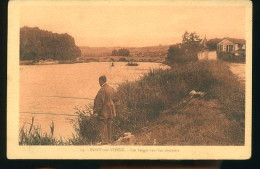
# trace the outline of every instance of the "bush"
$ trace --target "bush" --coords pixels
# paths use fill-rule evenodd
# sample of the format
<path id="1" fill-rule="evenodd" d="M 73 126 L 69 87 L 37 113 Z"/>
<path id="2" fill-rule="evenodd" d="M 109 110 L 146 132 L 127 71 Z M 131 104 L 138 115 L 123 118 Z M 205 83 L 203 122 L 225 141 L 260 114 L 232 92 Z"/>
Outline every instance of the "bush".
<path id="1" fill-rule="evenodd" d="M 74 121 L 74 129 L 76 133 L 76 136 L 72 139 L 69 141 L 73 144 L 94 144 L 100 141 L 101 141 L 99 129 L 100 128 L 98 118 L 92 115 L 93 106 L 86 106 L 86 108 L 85 110 L 81 110 L 77 108 L 75 108 L 76 112 L 75 112 L 78 116 L 76 121 Z"/>
<path id="2" fill-rule="evenodd" d="M 171 63 L 182 62 L 186 60 L 187 59 L 183 58 L 183 54 L 184 54 L 180 46 L 181 45 L 173 45 L 169 47 L 167 56 L 166 60 Z"/>
<path id="3" fill-rule="evenodd" d="M 191 33 L 185 32 L 182 38 L 182 43 L 170 46 L 168 50 L 167 58 L 166 59 L 168 63 L 184 63 L 192 61 L 197 61 L 198 59 L 198 52 L 202 50 L 203 48 L 203 47 L 200 42 L 203 40 L 199 38 L 199 37 L 195 32 Z"/>
<path id="4" fill-rule="evenodd" d="M 237 56 L 235 54 L 226 52 L 219 52 L 217 55 L 219 59 L 230 62 L 244 63 L 246 59 L 244 55 L 242 54 L 241 54 Z"/>

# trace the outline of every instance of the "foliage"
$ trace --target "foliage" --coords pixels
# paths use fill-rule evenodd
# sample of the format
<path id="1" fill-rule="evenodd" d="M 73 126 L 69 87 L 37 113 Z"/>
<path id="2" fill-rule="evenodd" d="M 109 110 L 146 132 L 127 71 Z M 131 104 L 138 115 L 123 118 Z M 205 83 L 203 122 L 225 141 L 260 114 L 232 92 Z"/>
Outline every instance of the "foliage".
<path id="1" fill-rule="evenodd" d="M 74 38 L 67 34 L 68 33 L 63 34 L 53 33 L 49 31 L 41 30 L 37 27 L 32 28 L 28 27 L 22 27 L 20 30 L 20 60 L 44 60 L 48 59 L 57 60 L 72 60 L 81 55 L 81 51 L 80 50 L 75 44 Z"/>
<path id="2" fill-rule="evenodd" d="M 124 48 L 121 48 L 117 50 L 115 48 L 112 52 L 112 56 L 129 56 L 130 55 L 130 51 L 129 50 Z"/>
<path id="3" fill-rule="evenodd" d="M 223 39 L 215 38 L 213 39 L 208 40 L 206 44 L 208 49 L 211 51 L 216 51 L 217 49 L 217 44 Z"/>
<path id="4" fill-rule="evenodd" d="M 115 48 L 112 52 L 112 56 L 118 56 L 118 52 Z"/>
<path id="5" fill-rule="evenodd" d="M 99 123 L 99 119 L 92 114 L 93 106 L 86 106 L 85 110 L 81 110 L 77 108 L 75 108 L 76 112 L 74 112 L 78 115 L 77 119 L 74 123 L 74 128 L 76 132 L 76 134 L 75 138 L 70 140 L 70 143 L 71 141 L 74 145 L 79 140 L 82 140 L 78 143 L 83 144 L 94 144 L 100 141 L 100 136 L 99 127 L 100 129 Z"/>
<path id="6" fill-rule="evenodd" d="M 197 57 L 198 52 L 202 49 L 201 41 L 203 40 L 195 33 L 196 32 L 190 33 L 186 31 L 183 36 L 182 38 L 183 38 L 182 42 L 181 47 L 184 52 L 184 55 L 189 56 L 194 58 L 198 58 Z"/>
<path id="7" fill-rule="evenodd" d="M 32 121 L 29 130 L 26 130 L 24 126 L 20 128 L 19 135 L 19 144 L 22 145 L 63 145 L 64 143 L 62 139 L 57 139 L 53 136 L 54 132 L 54 125 L 53 121 L 52 124 L 50 126 L 50 133 L 45 133 L 47 132 L 42 133 L 41 128 L 40 126 L 35 126 L 34 123 L 34 118 L 33 116 Z"/>
<path id="8" fill-rule="evenodd" d="M 242 54 L 241 54 L 237 56 L 236 57 L 233 53 L 225 52 L 219 52 L 217 53 L 218 59 L 219 59 L 230 62 L 243 63 L 245 63 L 245 59 L 246 59 L 244 55 Z"/>
<path id="9" fill-rule="evenodd" d="M 182 43 L 180 44 L 170 46 L 168 50 L 167 61 L 171 63 L 178 62 L 196 61 L 197 60 L 198 52 L 202 50 L 202 46 L 201 43 L 202 39 L 195 33 L 196 32 L 190 33 L 186 31 L 182 37 Z"/>
<path id="10" fill-rule="evenodd" d="M 168 52 L 167 58 L 166 59 L 171 62 L 180 62 L 188 60 L 183 56 L 184 54 L 183 50 L 181 48 L 180 44 L 176 44 L 178 45 L 173 45 L 169 47 Z"/>

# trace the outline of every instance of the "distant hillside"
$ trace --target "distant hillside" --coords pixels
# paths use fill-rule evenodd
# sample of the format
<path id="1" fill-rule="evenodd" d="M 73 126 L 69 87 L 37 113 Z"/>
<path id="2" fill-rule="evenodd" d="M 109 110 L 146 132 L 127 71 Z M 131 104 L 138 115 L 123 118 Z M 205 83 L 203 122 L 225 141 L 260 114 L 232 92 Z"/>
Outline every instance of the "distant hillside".
<path id="1" fill-rule="evenodd" d="M 124 48 L 128 49 L 130 52 L 130 56 L 141 57 L 165 57 L 167 54 L 169 46 L 167 45 L 163 46 L 156 46 L 138 47 L 123 47 Z M 121 48 L 123 48 L 121 47 L 94 47 L 80 46 L 80 49 L 83 57 L 98 57 L 111 56 L 112 52 L 115 48 L 117 50 Z"/>
<path id="2" fill-rule="evenodd" d="M 64 34 L 53 33 L 53 32 L 42 30 L 37 27 L 32 28 L 30 27 L 24 27 L 20 28 L 20 60 L 38 60 L 42 59 L 43 60 L 47 59 L 60 60 L 72 60 L 76 58 L 81 56 L 81 50 L 75 44 L 74 38 L 66 33 Z"/>

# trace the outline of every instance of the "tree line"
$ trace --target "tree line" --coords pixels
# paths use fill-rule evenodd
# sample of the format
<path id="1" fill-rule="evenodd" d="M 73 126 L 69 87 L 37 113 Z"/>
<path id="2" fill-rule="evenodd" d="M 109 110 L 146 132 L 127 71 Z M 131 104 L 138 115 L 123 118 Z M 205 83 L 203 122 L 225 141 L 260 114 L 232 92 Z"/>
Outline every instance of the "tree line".
<path id="1" fill-rule="evenodd" d="M 115 48 L 112 52 L 112 56 L 129 56 L 130 55 L 130 51 L 128 49 L 123 48 L 116 50 Z"/>
<path id="2" fill-rule="evenodd" d="M 57 60 L 72 60 L 76 58 L 81 56 L 81 50 L 75 44 L 74 38 L 66 33 L 64 34 L 53 33 L 53 32 L 42 30 L 37 27 L 32 28 L 30 27 L 24 27 L 20 28 L 20 60 L 44 60 L 48 59 Z"/>
<path id="3" fill-rule="evenodd" d="M 170 46 L 168 50 L 168 52 L 166 60 L 169 62 L 181 62 L 194 61 L 198 59 L 198 52 L 199 52 L 206 49 L 211 51 L 213 50 L 217 50 L 217 43 L 221 41 L 222 40 L 217 38 L 213 39 L 210 39 L 210 40 L 206 42 L 206 47 L 203 45 L 202 40 L 195 32 L 190 33 L 186 31 L 183 35 L 182 38 L 182 43 L 175 44 Z"/>

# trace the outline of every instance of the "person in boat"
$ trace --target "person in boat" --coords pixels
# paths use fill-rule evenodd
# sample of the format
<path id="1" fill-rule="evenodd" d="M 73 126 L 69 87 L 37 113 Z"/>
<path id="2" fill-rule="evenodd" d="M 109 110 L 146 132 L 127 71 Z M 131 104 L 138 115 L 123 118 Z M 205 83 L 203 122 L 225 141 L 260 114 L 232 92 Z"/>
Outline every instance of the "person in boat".
<path id="1" fill-rule="evenodd" d="M 105 82 L 107 81 L 106 76 L 100 76 L 99 79 L 99 84 L 101 87 L 96 96 L 94 102 L 94 108 L 93 112 L 95 116 L 97 116 L 100 122 L 99 127 L 100 125 L 100 133 L 102 142 L 100 143 L 105 144 L 111 144 L 112 142 L 112 136 L 113 134 L 112 129 L 112 125 L 113 119 L 116 115 L 116 113 L 114 103 L 113 101 L 114 97 L 114 89 L 109 85 Z"/>

